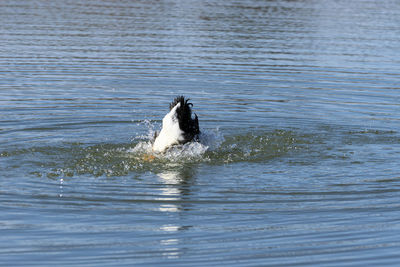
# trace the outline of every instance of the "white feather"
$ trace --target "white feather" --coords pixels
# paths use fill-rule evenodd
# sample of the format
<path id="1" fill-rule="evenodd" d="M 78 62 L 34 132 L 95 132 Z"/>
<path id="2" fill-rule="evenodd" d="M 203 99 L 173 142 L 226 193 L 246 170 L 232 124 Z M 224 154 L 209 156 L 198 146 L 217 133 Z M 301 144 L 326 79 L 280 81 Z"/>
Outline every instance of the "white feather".
<path id="1" fill-rule="evenodd" d="M 184 135 L 183 137 L 184 132 L 179 128 L 179 122 L 177 118 L 176 109 L 181 106 L 179 102 L 169 113 L 164 116 L 162 123 L 162 128 L 159 134 L 156 138 L 153 145 L 153 151 L 158 152 L 162 152 L 166 150 L 170 146 L 178 144 L 184 140 Z"/>

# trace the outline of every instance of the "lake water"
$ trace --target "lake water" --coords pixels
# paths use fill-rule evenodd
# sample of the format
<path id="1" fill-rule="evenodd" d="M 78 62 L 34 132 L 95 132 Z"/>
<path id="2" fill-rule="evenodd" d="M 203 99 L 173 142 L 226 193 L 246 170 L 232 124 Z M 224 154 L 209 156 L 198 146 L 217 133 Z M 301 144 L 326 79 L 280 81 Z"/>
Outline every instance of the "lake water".
<path id="1" fill-rule="evenodd" d="M 0 3 L 0 264 L 6 266 L 110 266 L 155 265 L 184 266 L 353 265 L 398 265 L 400 261 L 400 53 L 400 2 L 395 0 L 325 1 L 216 1 L 99 1 L 5 1 Z M 158 129 L 172 99 L 182 94 L 190 98 L 199 117 L 202 134 L 201 142 L 174 148 L 152 160 L 145 160 L 151 135 Z"/>

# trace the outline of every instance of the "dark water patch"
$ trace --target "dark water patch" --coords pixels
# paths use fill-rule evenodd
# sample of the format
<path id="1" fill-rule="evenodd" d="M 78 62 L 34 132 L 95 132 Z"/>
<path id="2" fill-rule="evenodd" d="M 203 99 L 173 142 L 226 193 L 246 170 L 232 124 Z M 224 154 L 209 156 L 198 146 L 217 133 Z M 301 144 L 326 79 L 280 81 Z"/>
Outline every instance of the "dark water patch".
<path id="1" fill-rule="evenodd" d="M 164 154 L 153 154 L 148 141 L 143 141 L 131 144 L 116 145 L 104 144 L 83 148 L 78 146 L 73 148 L 68 151 L 69 155 L 73 160 L 72 166 L 65 166 L 50 175 L 60 176 L 59 171 L 64 172 L 68 175 L 75 175 L 92 174 L 96 176 L 106 175 L 107 176 L 122 176 L 127 175 L 132 172 L 161 171 L 169 170 L 179 168 L 186 168 L 195 164 L 216 164 L 218 165 L 239 162 L 265 162 L 282 156 L 291 151 L 298 149 L 295 145 L 301 145 L 294 134 L 290 132 L 280 131 L 269 133 L 251 133 L 244 135 L 231 136 L 227 137 L 216 147 L 211 148 L 206 145 L 195 143 L 188 144 L 172 148 Z"/>
<path id="2" fill-rule="evenodd" d="M 365 164 L 372 161 L 379 162 L 380 158 L 374 156 L 373 152 L 367 153 L 363 147 L 372 146 L 386 151 L 395 155 L 397 151 L 391 150 L 392 146 L 399 144 L 399 137 L 395 131 L 368 130 L 354 131 L 342 130 L 336 131 L 326 127 L 326 131 L 307 134 L 301 133 L 294 130 L 276 130 L 272 131 L 260 130 L 239 134 L 228 134 L 223 136 L 219 133 L 206 135 L 201 143 L 191 143 L 171 148 L 165 154 L 154 154 L 151 150 L 151 144 L 147 136 L 140 136 L 133 138 L 133 143 L 104 143 L 98 144 L 66 143 L 56 146 L 47 146 L 1 151 L 0 156 L 10 162 L 17 158 L 34 167 L 30 173 L 38 176 L 59 177 L 69 177 L 82 175 L 107 176 L 125 176 L 133 173 L 154 172 L 201 164 L 212 165 L 222 165 L 246 162 L 267 164 L 276 161 L 286 162 L 291 164 L 309 166 L 326 161 L 326 164 L 340 165 Z M 10 164 L 8 168 L 18 168 L 18 164 Z"/>
<path id="3" fill-rule="evenodd" d="M 276 130 L 277 131 L 267 133 L 253 132 L 241 135 L 237 135 L 227 136 L 218 149 L 214 151 L 210 151 L 207 155 L 210 159 L 211 162 L 221 163 L 244 162 L 263 162 L 284 156 L 288 153 L 303 149 L 312 142 L 311 136 L 300 135 L 292 131 Z"/>
<path id="4" fill-rule="evenodd" d="M 95 145 L 88 145 L 77 143 L 67 143 L 57 146 L 48 146 L 2 151 L 0 155 L 10 161 L 16 158 L 23 158 L 24 163 L 33 165 L 33 169 L 30 173 L 40 176 L 57 177 L 70 177 L 78 175 L 111 176 L 124 176 L 134 172 L 158 171 L 172 169 L 184 166 L 190 166 L 194 164 L 203 164 L 220 165 L 243 162 L 255 162 L 264 163 L 297 153 L 303 153 L 307 146 L 313 142 L 312 136 L 300 135 L 292 131 L 276 130 L 271 132 L 261 131 L 238 135 L 218 136 L 210 134 L 205 137 L 204 143 L 191 143 L 171 148 L 165 154 L 154 154 L 151 150 L 150 141 L 146 141 L 146 137 L 135 138 L 134 143 L 111 144 L 104 143 Z M 41 171 L 36 170 L 38 167 Z"/>

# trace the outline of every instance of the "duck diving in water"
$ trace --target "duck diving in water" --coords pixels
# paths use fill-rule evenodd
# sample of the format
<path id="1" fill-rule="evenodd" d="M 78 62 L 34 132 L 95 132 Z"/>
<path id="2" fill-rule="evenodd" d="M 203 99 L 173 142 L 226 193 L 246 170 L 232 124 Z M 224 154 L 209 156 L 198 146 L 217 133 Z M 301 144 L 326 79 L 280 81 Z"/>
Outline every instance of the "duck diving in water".
<path id="1" fill-rule="evenodd" d="M 170 147 L 175 145 L 184 144 L 188 142 L 194 141 L 198 141 L 200 132 L 199 127 L 198 117 L 195 113 L 193 118 L 192 113 L 192 108 L 193 104 L 189 102 L 189 99 L 187 99 L 183 96 L 177 96 L 170 105 L 170 111 L 164 117 L 162 121 L 162 129 L 158 134 L 156 131 L 154 141 L 152 145 L 152 150 L 155 152 L 163 152 Z"/>

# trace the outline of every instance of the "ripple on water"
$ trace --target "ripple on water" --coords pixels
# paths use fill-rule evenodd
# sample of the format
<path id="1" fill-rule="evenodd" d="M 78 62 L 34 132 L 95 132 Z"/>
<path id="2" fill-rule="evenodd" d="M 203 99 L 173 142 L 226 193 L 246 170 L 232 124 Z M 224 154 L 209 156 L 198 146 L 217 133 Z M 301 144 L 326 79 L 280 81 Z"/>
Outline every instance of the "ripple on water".
<path id="1" fill-rule="evenodd" d="M 25 157 L 34 171 L 30 171 L 31 174 L 52 178 L 65 176 L 70 177 L 77 175 L 112 176 L 123 176 L 133 172 L 141 172 L 170 169 L 180 165 L 203 164 L 220 165 L 243 162 L 266 162 L 270 160 L 278 159 L 286 154 L 305 149 L 308 143 L 313 143 L 311 136 L 302 135 L 292 131 L 279 130 L 267 131 L 255 131 L 234 135 L 230 134 L 224 135 L 218 130 L 204 130 L 200 138 L 200 142 L 192 142 L 172 147 L 164 153 L 157 154 L 152 152 L 150 138 L 151 134 L 134 137 L 132 143 L 118 144 L 109 144 L 105 143 L 93 145 L 88 145 L 77 143 L 65 143 L 61 146 L 52 146 L 36 147 L 6 151 L 1 151 L 1 156 L 11 162 L 14 157 Z"/>

